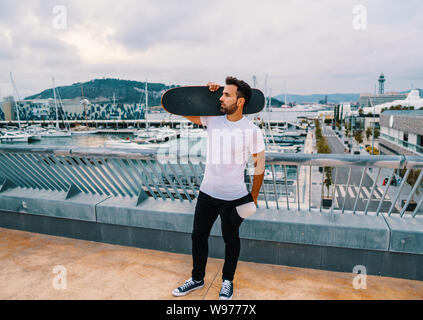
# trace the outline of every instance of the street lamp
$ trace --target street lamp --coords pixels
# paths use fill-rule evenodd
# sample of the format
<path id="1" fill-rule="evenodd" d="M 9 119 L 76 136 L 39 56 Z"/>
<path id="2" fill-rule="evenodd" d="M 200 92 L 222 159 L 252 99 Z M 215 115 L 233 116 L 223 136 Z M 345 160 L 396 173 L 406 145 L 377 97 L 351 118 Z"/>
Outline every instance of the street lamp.
<path id="1" fill-rule="evenodd" d="M 375 106 L 372 101 L 371 96 L 369 99 L 371 106 L 373 106 L 374 111 L 373 112 L 373 124 L 372 141 L 372 155 L 374 155 L 374 145 L 375 129 Z"/>

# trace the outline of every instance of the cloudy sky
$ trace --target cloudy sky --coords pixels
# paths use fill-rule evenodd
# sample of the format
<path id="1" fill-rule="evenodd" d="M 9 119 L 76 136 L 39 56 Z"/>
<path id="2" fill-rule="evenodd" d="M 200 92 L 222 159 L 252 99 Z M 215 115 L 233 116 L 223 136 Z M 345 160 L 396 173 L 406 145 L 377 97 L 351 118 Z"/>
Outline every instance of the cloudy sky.
<path id="1" fill-rule="evenodd" d="M 53 75 L 58 86 L 105 77 L 183 85 L 204 84 L 211 80 L 222 84 L 226 75 L 233 75 L 251 82 L 253 75 L 257 76 L 259 87 L 263 87 L 267 73 L 272 95 L 283 93 L 285 79 L 288 92 L 298 94 L 323 93 L 372 92 L 381 71 L 386 75 L 386 91 L 401 91 L 413 87 L 423 88 L 423 5 L 421 0 L 371 0 L 367 1 L 333 0 L 263 0 L 259 1 L 241 0 L 157 0 L 153 1 L 145 0 L 60 0 L 0 0 L 0 97 L 13 93 L 9 72 L 13 74 L 20 96 L 27 96 L 51 87 Z"/>

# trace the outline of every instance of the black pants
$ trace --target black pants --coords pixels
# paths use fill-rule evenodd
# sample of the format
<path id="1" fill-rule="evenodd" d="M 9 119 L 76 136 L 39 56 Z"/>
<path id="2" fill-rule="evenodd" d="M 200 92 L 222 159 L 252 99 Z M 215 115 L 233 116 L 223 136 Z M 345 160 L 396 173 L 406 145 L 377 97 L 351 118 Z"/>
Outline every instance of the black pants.
<path id="1" fill-rule="evenodd" d="M 214 198 L 200 191 L 197 201 L 194 218 L 192 237 L 192 250 L 193 262 L 192 279 L 199 281 L 204 278 L 208 254 L 208 238 L 212 227 L 219 214 L 221 219 L 222 235 L 225 243 L 225 260 L 223 268 L 222 279 L 233 281 L 235 271 L 240 251 L 239 227 L 244 219 L 239 216 L 235 208 L 239 205 L 254 201 L 250 193 L 239 199 L 228 201 Z"/>

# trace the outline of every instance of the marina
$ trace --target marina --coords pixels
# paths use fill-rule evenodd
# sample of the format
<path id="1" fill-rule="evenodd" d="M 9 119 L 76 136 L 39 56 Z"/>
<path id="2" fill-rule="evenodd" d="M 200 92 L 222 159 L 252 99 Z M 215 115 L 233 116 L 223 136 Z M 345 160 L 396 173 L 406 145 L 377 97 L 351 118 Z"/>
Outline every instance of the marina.
<path id="1" fill-rule="evenodd" d="M 131 123 L 114 120 L 113 127 L 106 123 L 96 122 L 87 122 L 88 126 L 77 126 L 76 128 L 84 127 L 80 130 L 75 130 L 70 121 L 66 126 L 72 130 L 63 130 L 52 128 L 53 124 L 49 124 L 46 128 L 42 128 L 42 123 L 29 126 L 25 124 L 19 124 L 37 134 L 39 138 L 29 141 L 7 140 L 2 138 L 2 144 L 18 144 L 23 146 L 68 147 L 87 147 L 91 148 L 125 150 L 156 152 L 158 156 L 157 163 L 161 163 L 165 169 L 158 177 L 163 183 L 158 189 L 162 193 L 170 193 L 173 183 L 177 186 L 179 177 L 179 190 L 171 196 L 174 197 L 179 196 L 185 199 L 194 199 L 196 196 L 195 192 L 191 192 L 193 185 L 199 187 L 206 160 L 207 150 L 207 135 L 206 130 L 182 118 L 167 122 L 164 114 L 155 114 L 148 115 L 148 121 Z M 304 152 L 304 145 L 307 132 L 303 128 L 297 119 L 289 111 L 277 113 L 279 116 L 286 112 L 288 120 L 264 121 L 249 116 L 262 130 L 265 140 L 266 150 L 270 152 L 297 154 Z M 294 166 L 287 166 L 286 170 L 281 166 L 276 166 L 273 171 L 278 180 L 275 186 L 279 201 L 287 200 L 294 204 L 297 200 L 295 187 L 298 169 Z M 258 200 L 264 203 L 271 199 L 278 200 L 274 197 L 265 195 L 267 191 L 271 195 L 274 186 L 271 166 L 266 166 L 262 190 Z M 246 185 L 249 189 L 252 184 L 253 166 L 250 161 L 247 165 Z M 181 163 L 176 167 L 170 166 L 169 161 Z M 145 190 L 149 196 L 155 196 L 151 190 Z M 267 114 L 263 113 L 262 118 L 268 118 Z M 12 132 L 9 122 L 8 133 Z"/>
<path id="2" fill-rule="evenodd" d="M 140 120 L 132 122 L 115 120 L 114 121 L 88 120 L 84 126 L 72 121 L 65 121 L 64 125 L 70 130 L 63 130 L 53 127 L 52 122 L 44 121 L 40 123 L 36 121 L 32 124 L 12 122 L 3 123 L 0 139 L 3 143 L 24 143 L 49 146 L 60 145 L 76 146 L 103 147 L 106 143 L 108 147 L 125 145 L 133 147 L 137 144 L 153 144 L 157 146 L 161 143 L 177 144 L 176 139 L 190 139 L 188 145 L 197 149 L 198 138 L 204 142 L 200 143 L 204 148 L 206 136 L 206 131 L 183 118 L 169 120 L 166 114 L 155 114 L 148 115 L 148 121 Z M 248 117 L 262 128 L 267 147 L 282 152 L 301 152 L 306 132 L 298 121 L 297 116 L 305 114 L 286 111 L 269 113 L 270 115 L 263 113 L 262 119 L 271 118 L 266 122 Z M 13 124 L 22 126 L 30 139 L 18 139 L 16 128 Z M 305 113 L 311 120 L 317 113 Z"/>

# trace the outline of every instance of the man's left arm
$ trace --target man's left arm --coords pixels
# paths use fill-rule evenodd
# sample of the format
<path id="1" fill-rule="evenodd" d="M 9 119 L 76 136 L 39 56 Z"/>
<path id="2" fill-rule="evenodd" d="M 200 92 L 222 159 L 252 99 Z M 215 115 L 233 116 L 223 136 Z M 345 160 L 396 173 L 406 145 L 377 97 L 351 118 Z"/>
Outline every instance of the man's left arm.
<path id="1" fill-rule="evenodd" d="M 257 206 L 257 201 L 260 189 L 263 181 L 265 169 L 265 152 L 264 150 L 260 152 L 252 155 L 253 156 L 254 166 L 254 171 L 253 184 L 251 192 L 251 194 L 254 200 L 254 202 Z"/>

